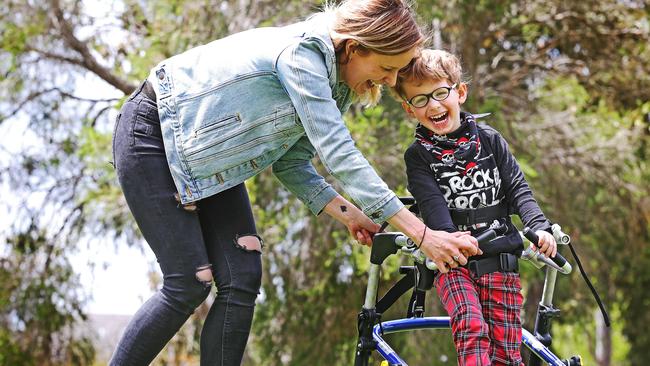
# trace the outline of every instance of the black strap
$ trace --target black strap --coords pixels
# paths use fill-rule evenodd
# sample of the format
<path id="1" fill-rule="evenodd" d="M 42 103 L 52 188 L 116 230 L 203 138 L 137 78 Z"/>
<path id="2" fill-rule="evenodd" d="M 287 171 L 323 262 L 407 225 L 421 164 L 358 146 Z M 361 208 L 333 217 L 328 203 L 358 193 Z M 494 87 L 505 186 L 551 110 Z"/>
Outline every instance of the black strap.
<path id="1" fill-rule="evenodd" d="M 378 313 L 383 313 L 395 303 L 399 297 L 401 297 L 404 293 L 410 289 L 415 287 L 415 271 L 410 271 L 392 287 L 387 292 L 376 304 L 375 308 Z"/>
<path id="2" fill-rule="evenodd" d="M 407 311 L 407 318 L 417 317 L 418 318 L 422 318 L 424 315 L 425 309 L 426 291 L 422 291 L 414 288 L 409 304 Z"/>
<path id="3" fill-rule="evenodd" d="M 463 225 L 467 226 L 479 223 L 490 223 L 496 220 L 509 216 L 508 204 L 502 200 L 499 204 L 492 206 L 473 209 L 449 209 L 453 223 L 457 226 L 459 225 Z"/>
<path id="4" fill-rule="evenodd" d="M 509 253 L 500 253 L 499 255 L 477 260 L 470 260 L 466 266 L 469 271 L 473 273 L 476 277 L 480 277 L 485 274 L 496 272 L 518 272 L 518 259 L 516 255 Z"/>
<path id="5" fill-rule="evenodd" d="M 583 267 L 571 243 L 569 241 L 569 247 L 573 256 L 575 259 L 581 274 L 591 291 L 600 309 L 604 319 L 604 321 L 607 327 L 610 327 L 610 321 L 609 316 L 605 308 L 603 303 L 596 290 L 592 284 L 583 268 Z"/>

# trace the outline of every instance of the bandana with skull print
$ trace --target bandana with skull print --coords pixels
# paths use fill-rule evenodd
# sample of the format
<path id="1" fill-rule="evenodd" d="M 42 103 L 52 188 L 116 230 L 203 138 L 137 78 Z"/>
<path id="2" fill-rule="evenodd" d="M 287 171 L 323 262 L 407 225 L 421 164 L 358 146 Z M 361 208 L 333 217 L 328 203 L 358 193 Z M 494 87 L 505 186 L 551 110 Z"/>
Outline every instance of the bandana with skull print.
<path id="1" fill-rule="evenodd" d="M 473 115 L 465 112 L 461 112 L 461 125 L 457 130 L 445 135 L 437 135 L 419 123 L 416 129 L 415 138 L 425 149 L 433 154 L 435 158 L 449 167 L 453 167 L 464 175 L 472 167 L 476 165 L 475 160 L 478 156 L 480 152 L 480 140 L 478 134 L 475 120 Z"/>

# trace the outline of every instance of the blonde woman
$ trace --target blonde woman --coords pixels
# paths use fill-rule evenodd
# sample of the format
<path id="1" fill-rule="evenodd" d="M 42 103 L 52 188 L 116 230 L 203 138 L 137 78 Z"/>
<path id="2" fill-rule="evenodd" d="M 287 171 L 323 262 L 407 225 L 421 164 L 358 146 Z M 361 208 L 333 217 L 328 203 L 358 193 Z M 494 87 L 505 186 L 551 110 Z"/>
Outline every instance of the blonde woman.
<path id="1" fill-rule="evenodd" d="M 417 54 L 424 39 L 408 4 L 400 0 L 350 0 L 317 14 L 302 22 L 279 28 L 262 28 L 239 33 L 195 48 L 161 62 L 123 106 L 115 127 L 114 156 L 119 181 L 127 202 L 145 238 L 156 255 L 164 276 L 163 287 L 134 315 L 114 353 L 110 365 L 148 365 L 206 297 L 214 280 L 219 291 L 201 331 L 201 365 L 239 365 L 248 339 L 256 297 L 260 288 L 262 241 L 257 233 L 244 181 L 267 168 L 316 215 L 325 212 L 344 224 L 355 239 L 368 245 L 380 222 L 386 220 L 415 240 L 442 269 L 447 262 L 453 268 L 478 251 L 475 239 L 468 235 L 429 230 L 404 207 L 357 149 L 341 116 L 355 99 L 372 104 L 379 98 L 381 85 L 395 85 L 398 71 L 408 65 Z M 360 209 L 339 195 L 316 171 L 309 161 L 317 154 Z"/>

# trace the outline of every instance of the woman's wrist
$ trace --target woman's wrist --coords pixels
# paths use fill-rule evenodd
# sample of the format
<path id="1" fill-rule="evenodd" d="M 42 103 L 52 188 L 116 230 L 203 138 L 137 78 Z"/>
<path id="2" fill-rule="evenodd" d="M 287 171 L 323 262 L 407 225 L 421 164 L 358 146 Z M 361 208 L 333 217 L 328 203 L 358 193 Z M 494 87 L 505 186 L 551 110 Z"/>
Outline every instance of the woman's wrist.
<path id="1" fill-rule="evenodd" d="M 342 224 L 347 225 L 351 219 L 351 215 L 352 211 L 358 208 L 340 195 L 338 195 L 328 203 L 323 210 L 327 214 L 331 216 Z"/>
<path id="2" fill-rule="evenodd" d="M 411 239 L 419 246 L 425 238 L 426 233 L 430 231 L 423 222 L 407 209 L 403 208 L 387 220 L 389 223 L 398 230 L 402 232 Z"/>
<path id="3" fill-rule="evenodd" d="M 419 250 L 424 241 L 427 230 L 428 229 L 426 225 L 425 224 L 424 228 L 421 240 L 420 240 L 419 244 L 416 244 L 416 245 Z"/>

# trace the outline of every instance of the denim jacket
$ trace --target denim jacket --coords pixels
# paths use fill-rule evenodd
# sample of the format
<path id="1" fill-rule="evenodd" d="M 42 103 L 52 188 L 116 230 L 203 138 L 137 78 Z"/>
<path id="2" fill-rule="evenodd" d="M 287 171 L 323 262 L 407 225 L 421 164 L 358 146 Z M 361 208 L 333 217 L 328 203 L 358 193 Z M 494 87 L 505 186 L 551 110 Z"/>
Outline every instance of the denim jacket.
<path id="1" fill-rule="evenodd" d="M 352 92 L 338 77 L 335 52 L 329 33 L 329 15 L 318 14 L 303 22 L 283 27 L 259 28 L 232 35 L 192 49 L 163 61 L 153 68 L 148 79 L 154 86 L 168 164 L 182 202 L 187 203 L 215 194 L 241 183 L 270 166 L 278 179 L 317 215 L 338 193 L 314 169 L 311 160 L 317 152 L 328 172 L 339 181 L 346 192 L 364 212 L 376 222 L 384 221 L 403 206 L 358 150 L 341 116 L 351 104 Z"/>

